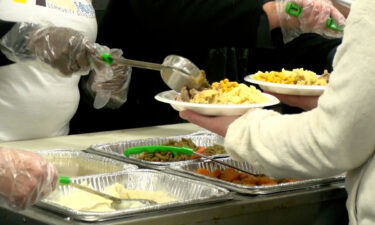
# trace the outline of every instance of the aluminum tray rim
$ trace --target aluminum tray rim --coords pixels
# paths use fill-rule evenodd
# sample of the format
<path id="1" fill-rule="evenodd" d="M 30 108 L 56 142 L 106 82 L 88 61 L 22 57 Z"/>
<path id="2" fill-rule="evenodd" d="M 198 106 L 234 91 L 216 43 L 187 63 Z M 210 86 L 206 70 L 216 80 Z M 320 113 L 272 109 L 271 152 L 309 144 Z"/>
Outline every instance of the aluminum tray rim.
<path id="1" fill-rule="evenodd" d="M 108 172 L 110 173 L 114 173 L 125 170 L 137 170 L 139 167 L 135 164 L 129 163 L 131 162 L 126 162 L 109 157 L 107 157 L 104 155 L 100 155 L 89 152 L 85 150 L 81 150 L 63 149 L 50 149 L 46 150 L 41 150 L 36 152 L 36 153 L 41 155 L 42 156 L 53 156 L 56 154 L 58 154 L 62 156 L 66 154 L 67 155 L 73 155 L 82 156 L 82 155 L 86 157 L 85 159 L 91 159 L 104 163 L 112 163 L 117 165 L 122 168 L 121 169 L 121 170 L 113 172 Z"/>

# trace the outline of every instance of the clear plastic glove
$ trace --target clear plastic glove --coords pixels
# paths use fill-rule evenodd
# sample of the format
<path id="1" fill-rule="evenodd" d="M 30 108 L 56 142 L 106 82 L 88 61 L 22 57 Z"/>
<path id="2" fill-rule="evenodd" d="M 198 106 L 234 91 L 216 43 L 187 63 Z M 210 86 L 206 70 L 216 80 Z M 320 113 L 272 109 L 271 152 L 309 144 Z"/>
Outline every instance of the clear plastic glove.
<path id="1" fill-rule="evenodd" d="M 132 68 L 115 62 L 113 64 L 109 65 L 102 60 L 100 57 L 94 59 L 94 64 L 95 69 L 91 72 L 89 80 L 85 89 L 94 97 L 95 96 L 94 104 L 94 108 L 98 109 L 104 107 L 115 109 L 119 107 L 126 102 L 131 76 Z M 111 54 L 112 58 L 116 59 L 121 57 L 123 53 L 120 49 L 110 49 L 104 46 L 101 46 L 100 51 L 102 53 L 107 53 Z"/>
<path id="2" fill-rule="evenodd" d="M 0 147 L 0 196 L 6 200 L 11 207 L 19 209 L 23 209 L 35 203 L 47 195 L 55 189 L 58 177 L 57 172 L 53 165 L 48 162 L 39 155 L 34 153 L 12 149 Z"/>
<path id="3" fill-rule="evenodd" d="M 73 74 L 81 75 L 89 73 L 90 67 L 90 56 L 96 52 L 96 45 L 88 40 L 82 33 L 69 28 L 48 26 L 44 26 L 28 23 L 18 23 L 0 40 L 0 48 L 5 55 L 11 60 L 15 62 L 25 62 L 45 69 L 50 70 L 50 66 L 61 73 L 62 75 L 69 76 Z"/>
<path id="4" fill-rule="evenodd" d="M 289 42 L 303 33 L 316 33 L 321 35 L 327 38 L 337 38 L 342 37 L 343 33 L 326 27 L 327 21 L 330 17 L 335 20 L 336 24 L 343 27 L 345 24 L 346 19 L 340 12 L 339 10 L 335 8 L 330 0 L 276 0 L 277 4 L 276 3 L 278 17 L 283 34 L 284 42 Z M 294 16 L 287 13 L 286 9 L 289 2 L 293 2 L 300 7 L 302 11 L 299 16 Z"/>

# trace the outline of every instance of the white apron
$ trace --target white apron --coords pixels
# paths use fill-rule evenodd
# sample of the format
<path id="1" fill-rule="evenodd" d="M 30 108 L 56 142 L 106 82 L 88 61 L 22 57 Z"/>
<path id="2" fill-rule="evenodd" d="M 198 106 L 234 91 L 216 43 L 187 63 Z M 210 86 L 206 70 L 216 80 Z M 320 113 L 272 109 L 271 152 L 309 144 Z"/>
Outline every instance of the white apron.
<path id="1" fill-rule="evenodd" d="M 69 122 L 76 111 L 79 101 L 79 92 L 78 88 L 79 76 L 65 77 L 39 70 L 31 66 L 18 63 L 0 67 L 0 141 L 6 141 L 39 138 L 56 136 L 68 134 L 69 128 Z M 57 26 L 68 27 L 83 32 L 91 41 L 95 41 L 97 32 L 97 25 L 94 10 L 90 0 L 0 0 L 0 19 L 8 21 L 39 23 Z"/>

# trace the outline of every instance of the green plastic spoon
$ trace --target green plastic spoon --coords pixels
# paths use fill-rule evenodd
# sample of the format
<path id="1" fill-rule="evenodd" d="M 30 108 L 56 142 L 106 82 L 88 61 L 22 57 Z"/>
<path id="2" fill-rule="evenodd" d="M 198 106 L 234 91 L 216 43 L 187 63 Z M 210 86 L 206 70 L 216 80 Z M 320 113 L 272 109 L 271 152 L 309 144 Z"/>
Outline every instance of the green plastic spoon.
<path id="1" fill-rule="evenodd" d="M 298 5 L 292 2 L 288 2 L 285 8 L 286 13 L 287 13 L 292 16 L 299 17 L 302 12 L 302 8 Z M 326 27 L 332 30 L 340 32 L 343 32 L 344 28 L 344 27 L 338 25 L 334 19 L 330 17 L 330 18 L 327 19 L 326 23 Z"/>
<path id="2" fill-rule="evenodd" d="M 166 146 L 162 145 L 154 145 L 150 146 L 140 146 L 132 147 L 128 148 L 123 151 L 124 155 L 127 157 L 134 154 L 139 154 L 145 152 L 149 153 L 166 151 L 173 152 L 171 153 L 175 156 L 179 154 L 191 155 L 194 154 L 203 158 L 209 159 L 210 160 L 216 163 L 223 165 L 227 167 L 230 167 L 239 171 L 249 174 L 253 176 L 259 176 L 259 174 L 254 174 L 231 165 L 202 154 L 195 152 L 193 149 L 186 147 Z"/>

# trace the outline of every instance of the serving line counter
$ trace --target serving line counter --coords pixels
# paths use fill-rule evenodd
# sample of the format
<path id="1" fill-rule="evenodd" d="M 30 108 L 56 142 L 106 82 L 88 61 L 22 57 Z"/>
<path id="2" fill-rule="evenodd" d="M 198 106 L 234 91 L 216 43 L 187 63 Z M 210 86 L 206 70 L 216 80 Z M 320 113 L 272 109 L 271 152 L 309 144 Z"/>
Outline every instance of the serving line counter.
<path id="1" fill-rule="evenodd" d="M 139 225 L 143 224 L 152 225 L 160 224 L 164 225 L 213 224 L 231 225 L 250 224 L 260 225 L 265 224 L 288 225 L 317 224 L 321 225 L 330 224 L 347 224 L 347 215 L 345 207 L 346 193 L 343 184 L 333 184 L 326 186 L 302 190 L 255 196 L 247 195 L 233 194 L 233 199 L 228 201 L 168 209 L 121 218 L 98 222 L 85 222 L 74 220 L 68 217 L 34 206 L 21 212 L 14 211 L 4 208 L 0 208 L 0 224 L 57 224 L 126 224 Z M 193 124 L 185 123 L 132 129 L 74 135 L 60 137 L 13 142 L 0 143 L 0 146 L 12 147 L 36 152 L 36 151 L 57 149 L 66 150 L 83 150 L 94 144 L 101 144 L 129 140 L 185 135 L 203 130 Z"/>

